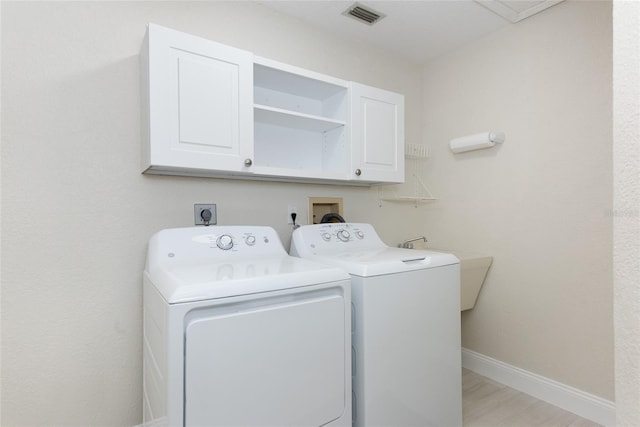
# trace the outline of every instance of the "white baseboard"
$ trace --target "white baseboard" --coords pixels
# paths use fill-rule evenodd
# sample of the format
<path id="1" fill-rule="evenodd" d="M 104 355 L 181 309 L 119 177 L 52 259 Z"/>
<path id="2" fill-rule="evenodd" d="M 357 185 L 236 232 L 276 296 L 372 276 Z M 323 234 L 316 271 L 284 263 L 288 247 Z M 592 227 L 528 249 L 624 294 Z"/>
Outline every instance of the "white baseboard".
<path id="1" fill-rule="evenodd" d="M 463 367 L 495 381 L 549 403 L 597 423 L 606 426 L 614 426 L 616 422 L 615 409 L 615 403 L 558 382 L 502 362 L 473 351 L 462 348 L 462 363 Z"/>

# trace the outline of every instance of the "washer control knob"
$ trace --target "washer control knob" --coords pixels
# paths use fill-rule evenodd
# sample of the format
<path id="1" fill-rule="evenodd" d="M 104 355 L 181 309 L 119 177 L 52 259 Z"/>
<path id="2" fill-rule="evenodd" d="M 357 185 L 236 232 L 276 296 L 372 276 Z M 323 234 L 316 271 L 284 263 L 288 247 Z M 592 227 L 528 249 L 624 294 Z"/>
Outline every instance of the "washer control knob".
<path id="1" fill-rule="evenodd" d="M 340 230 L 339 232 L 338 230 L 337 236 L 340 240 L 344 242 L 348 242 L 350 237 L 350 233 L 346 230 Z"/>
<path id="2" fill-rule="evenodd" d="M 322 234 L 322 236 L 323 240 L 328 241 L 332 240 L 331 239 L 331 234 L 326 232 Z"/>
<path id="3" fill-rule="evenodd" d="M 232 248 L 233 246 L 233 240 L 231 236 L 227 235 L 222 235 L 217 238 L 216 243 L 218 247 L 219 248 L 223 250 L 228 250 Z"/>
<path id="4" fill-rule="evenodd" d="M 256 240 L 255 236 L 251 235 L 248 235 L 246 239 L 246 244 L 250 246 L 251 246 L 255 245 L 256 241 Z"/>
<path id="5" fill-rule="evenodd" d="M 364 233 L 362 231 L 358 231 L 355 233 L 357 238 L 359 239 L 363 239 L 364 237 Z"/>

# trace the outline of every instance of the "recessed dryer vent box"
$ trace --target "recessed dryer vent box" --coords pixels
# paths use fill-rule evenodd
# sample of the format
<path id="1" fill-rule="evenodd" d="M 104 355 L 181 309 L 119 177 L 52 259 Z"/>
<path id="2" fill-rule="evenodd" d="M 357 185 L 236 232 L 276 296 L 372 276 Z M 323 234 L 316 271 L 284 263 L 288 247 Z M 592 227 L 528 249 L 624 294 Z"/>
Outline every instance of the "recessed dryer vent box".
<path id="1" fill-rule="evenodd" d="M 323 216 L 329 213 L 336 213 L 343 217 L 344 217 L 343 210 L 343 199 L 340 197 L 336 198 L 328 197 L 309 197 L 309 224 L 316 224 L 320 223 Z"/>

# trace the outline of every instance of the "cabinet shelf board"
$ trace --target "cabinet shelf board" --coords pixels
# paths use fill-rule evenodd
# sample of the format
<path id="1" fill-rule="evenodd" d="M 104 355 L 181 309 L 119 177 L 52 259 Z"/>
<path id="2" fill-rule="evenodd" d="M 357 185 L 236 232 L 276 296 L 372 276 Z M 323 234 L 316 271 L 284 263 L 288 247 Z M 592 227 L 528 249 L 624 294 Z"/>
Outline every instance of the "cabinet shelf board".
<path id="1" fill-rule="evenodd" d="M 254 169 L 254 173 L 260 175 L 265 175 L 278 176 L 288 178 L 301 178 L 339 180 L 341 181 L 346 179 L 346 174 L 339 172 L 333 172 L 320 169 L 304 169 L 292 168 L 274 167 L 261 165 L 257 165 Z"/>
<path id="2" fill-rule="evenodd" d="M 392 202 L 410 202 L 415 205 L 416 209 L 418 207 L 418 203 L 421 202 L 423 203 L 437 201 L 438 199 L 434 197 L 422 196 L 381 196 L 378 201 L 381 208 L 383 201 Z"/>
<path id="3" fill-rule="evenodd" d="M 319 132 L 325 132 L 345 125 L 345 121 L 338 120 L 291 111 L 258 104 L 254 104 L 254 119 L 256 122 L 285 127 L 301 129 Z"/>

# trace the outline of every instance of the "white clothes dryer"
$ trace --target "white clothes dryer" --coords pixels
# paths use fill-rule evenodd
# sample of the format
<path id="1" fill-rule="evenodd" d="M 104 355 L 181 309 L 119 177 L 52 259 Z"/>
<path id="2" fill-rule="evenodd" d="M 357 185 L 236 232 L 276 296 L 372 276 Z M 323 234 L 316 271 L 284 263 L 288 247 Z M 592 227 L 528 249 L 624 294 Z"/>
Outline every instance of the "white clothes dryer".
<path id="1" fill-rule="evenodd" d="M 355 223 L 328 223 L 301 227 L 293 232 L 290 254 L 329 265 L 341 267 L 351 275 L 353 315 L 352 327 L 353 365 L 353 409 L 354 425 L 358 427 L 386 426 L 391 427 L 418 426 L 462 426 L 461 379 L 460 278 L 459 260 L 451 254 L 390 247 L 383 243 L 371 225 Z"/>
<path id="2" fill-rule="evenodd" d="M 349 275 L 342 270 L 288 256 L 273 228 L 246 226 L 213 226 L 162 230 L 150 239 L 144 278 L 144 426 L 351 426 L 350 299 Z"/>

